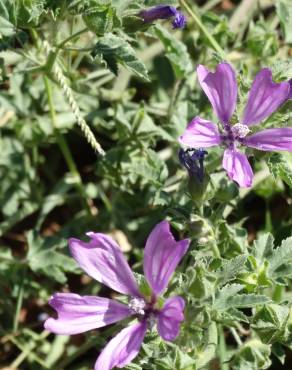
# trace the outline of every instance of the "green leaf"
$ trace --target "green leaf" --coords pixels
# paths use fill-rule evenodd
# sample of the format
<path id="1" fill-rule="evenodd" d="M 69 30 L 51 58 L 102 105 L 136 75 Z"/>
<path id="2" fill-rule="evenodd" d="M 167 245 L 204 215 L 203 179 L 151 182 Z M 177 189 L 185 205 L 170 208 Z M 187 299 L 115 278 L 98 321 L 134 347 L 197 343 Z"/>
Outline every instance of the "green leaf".
<path id="1" fill-rule="evenodd" d="M 276 180 L 279 176 L 291 189 L 292 185 L 292 158 L 290 153 L 285 154 L 281 153 L 273 153 L 270 157 L 267 163 L 270 171 L 271 173 L 274 177 Z"/>
<path id="2" fill-rule="evenodd" d="M 223 310 L 227 308 L 228 307 L 228 303 L 227 303 L 230 298 L 231 297 L 240 291 L 244 288 L 243 285 L 237 284 L 228 284 L 221 289 L 220 289 L 216 296 L 213 307 L 218 310 Z"/>
<path id="3" fill-rule="evenodd" d="M 234 279 L 240 271 L 241 272 L 245 267 L 245 263 L 247 259 L 247 255 L 240 255 L 230 260 L 223 261 L 221 268 L 217 272 L 218 276 L 220 280 L 220 284 L 224 285 L 225 284 L 229 281 Z"/>
<path id="4" fill-rule="evenodd" d="M 56 281 L 60 283 L 65 283 L 67 279 L 66 278 L 65 272 L 77 272 L 77 267 L 75 261 L 71 257 L 67 256 L 59 251 L 57 251 L 57 245 L 51 245 L 54 240 L 43 240 L 33 231 L 29 231 L 27 235 L 27 240 L 29 248 L 29 251 L 27 255 L 28 263 L 32 271 L 43 274 Z"/>
<path id="5" fill-rule="evenodd" d="M 128 370 L 142 370 L 144 369 L 140 366 L 136 364 L 132 363 L 130 364 L 125 366 L 125 369 Z"/>
<path id="6" fill-rule="evenodd" d="M 110 33 L 105 36 L 99 39 L 92 53 L 93 57 L 99 56 L 104 59 L 113 73 L 117 74 L 118 70 L 117 65 L 119 63 L 126 67 L 136 75 L 144 80 L 149 81 L 147 70 L 145 66 L 141 60 L 137 57 L 135 52 L 131 45 L 124 39 L 113 34 Z"/>
<path id="7" fill-rule="evenodd" d="M 270 345 L 264 344 L 258 339 L 253 339 L 246 342 L 240 347 L 238 349 L 234 355 L 231 360 L 231 370 L 251 370 L 268 369 L 271 364 L 270 356 L 271 352 L 271 348 Z"/>
<path id="8" fill-rule="evenodd" d="M 257 259 L 258 263 L 263 263 L 266 258 L 270 255 L 272 254 L 274 243 L 274 239 L 273 235 L 269 233 L 264 233 L 266 234 L 261 234 L 258 238 L 254 243 L 252 250 L 253 256 Z"/>
<path id="9" fill-rule="evenodd" d="M 277 0 L 276 3 L 276 8 L 278 16 L 280 20 L 281 26 L 283 30 L 284 35 L 286 43 L 292 43 L 292 4 L 291 0 Z"/>
<path id="10" fill-rule="evenodd" d="M 247 250 L 248 243 L 247 242 L 247 233 L 245 229 L 241 227 L 234 225 L 230 225 L 224 220 L 220 220 L 218 227 L 220 237 L 219 238 L 219 246 L 218 244 L 219 249 L 229 256 L 232 256 L 245 253 Z"/>
<path id="11" fill-rule="evenodd" d="M 140 149 L 122 146 L 124 147 L 120 147 L 114 148 L 108 151 L 104 159 L 100 162 L 100 166 L 99 168 L 101 176 L 111 181 L 111 185 L 127 192 L 131 192 L 133 187 L 130 185 L 137 184 L 141 190 L 146 186 L 152 185 L 157 189 L 161 189 L 168 174 L 168 170 L 165 163 L 155 151 L 146 148 Z"/>
<path id="12" fill-rule="evenodd" d="M 272 352 L 275 357 L 279 360 L 282 365 L 286 364 L 285 363 L 286 352 L 284 347 L 280 344 L 276 342 L 277 343 L 273 343 L 272 348 Z"/>
<path id="13" fill-rule="evenodd" d="M 175 364 L 175 369 L 182 370 L 186 369 L 195 364 L 196 362 L 194 359 L 189 356 L 189 355 L 178 348 L 176 348 L 175 355 L 176 359 Z"/>
<path id="14" fill-rule="evenodd" d="M 0 39 L 4 36 L 9 37 L 13 36 L 16 32 L 16 29 L 13 24 L 6 19 L 2 16 L 0 16 Z"/>
<path id="15" fill-rule="evenodd" d="M 66 196 L 70 189 L 71 190 L 74 186 L 74 181 L 75 179 L 75 184 L 77 180 L 71 176 L 68 175 L 57 184 L 52 191 L 51 194 L 48 195 L 43 199 L 38 219 L 36 226 L 36 229 L 39 229 L 44 221 L 46 217 L 54 208 L 63 204 L 66 200 Z"/>
<path id="16" fill-rule="evenodd" d="M 155 33 L 160 40 L 163 44 L 165 48 L 165 55 L 169 60 L 173 68 L 175 74 L 177 79 L 186 78 L 189 73 L 193 71 L 193 67 L 191 61 L 191 59 L 189 55 L 186 47 L 181 41 L 177 40 L 173 34 L 169 33 L 166 29 L 159 25 L 155 25 Z"/>
<path id="17" fill-rule="evenodd" d="M 249 324 L 249 319 L 244 313 L 239 310 L 235 308 L 232 308 L 227 311 L 223 311 L 220 316 L 220 321 L 222 321 L 226 326 L 231 325 L 232 325 L 234 321 L 241 321 Z"/>
<path id="18" fill-rule="evenodd" d="M 216 310 L 221 311 L 227 310 L 231 308 L 238 308 L 253 307 L 258 305 L 262 305 L 270 302 L 270 298 L 263 295 L 249 294 L 236 294 L 243 289 L 243 286 L 238 284 L 233 284 L 231 285 L 227 285 L 219 291 L 215 299 L 214 306 L 213 306 Z"/>
<path id="19" fill-rule="evenodd" d="M 121 25 L 121 22 L 117 16 L 115 8 L 111 6 L 111 2 L 109 1 L 91 0 L 88 7 L 82 11 L 82 16 L 85 23 L 90 30 L 96 34 L 100 36 L 104 35 L 106 33 L 112 32 L 113 30 Z"/>
<path id="20" fill-rule="evenodd" d="M 249 294 L 237 294 L 227 299 L 225 308 L 238 307 L 236 308 L 254 307 L 258 305 L 262 305 L 270 302 L 271 301 L 269 297 L 263 295 Z"/>
<path id="21" fill-rule="evenodd" d="M 263 342 L 268 344 L 276 342 L 284 342 L 288 335 L 288 330 L 287 325 L 289 317 L 290 312 L 289 307 L 285 306 L 275 305 L 277 304 L 271 304 L 260 309 L 255 315 L 252 321 L 252 327 L 256 332 L 260 338 Z"/>
<path id="22" fill-rule="evenodd" d="M 273 253 L 269 259 L 269 265 L 268 272 L 269 276 L 276 278 L 279 277 L 283 277 L 285 276 L 282 272 L 283 267 L 286 274 L 286 266 L 289 265 L 291 269 L 292 255 L 292 237 L 286 238 L 288 239 L 283 240 L 281 246 L 276 249 L 275 249 Z"/>

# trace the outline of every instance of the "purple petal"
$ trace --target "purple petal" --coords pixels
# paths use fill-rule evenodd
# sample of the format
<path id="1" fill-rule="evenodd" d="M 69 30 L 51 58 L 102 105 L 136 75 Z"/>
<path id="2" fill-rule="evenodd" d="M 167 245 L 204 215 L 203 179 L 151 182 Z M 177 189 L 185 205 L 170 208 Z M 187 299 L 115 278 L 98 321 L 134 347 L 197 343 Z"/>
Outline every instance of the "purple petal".
<path id="1" fill-rule="evenodd" d="M 57 334 L 69 335 L 78 334 L 93 329 L 99 328 L 121 320 L 133 314 L 132 310 L 123 304 L 110 299 L 100 297 L 88 296 L 81 296 L 71 293 L 57 293 L 50 299 L 49 304 L 58 312 L 58 319 L 51 318 L 47 319 L 44 325 L 47 330 Z"/>
<path id="2" fill-rule="evenodd" d="M 237 85 L 236 76 L 234 71 L 231 65 L 227 63 L 218 64 L 214 73 L 211 72 L 206 68 L 202 65 L 198 65 L 197 71 L 199 82 L 201 86 L 208 98 L 216 114 L 220 121 L 224 123 L 228 123 L 231 117 L 235 110 L 237 98 Z"/>
<path id="3" fill-rule="evenodd" d="M 166 221 L 160 222 L 162 223 L 157 224 L 148 237 L 144 253 L 144 274 L 154 293 L 157 296 L 164 292 L 174 271 L 189 247 L 190 240 L 188 239 L 176 241 L 170 231 L 170 224 Z"/>
<path id="4" fill-rule="evenodd" d="M 244 145 L 261 150 L 266 151 L 292 151 L 292 127 L 286 127 L 284 128 L 277 128 L 267 129 L 246 137 L 244 140 Z"/>
<path id="5" fill-rule="evenodd" d="M 236 182 L 242 187 L 250 187 L 252 184 L 253 176 L 253 172 L 246 155 L 234 149 L 226 149 L 224 153 L 223 162 L 223 168 L 227 171 L 228 175 L 232 180 Z"/>
<path id="6" fill-rule="evenodd" d="M 175 339 L 179 335 L 180 327 L 180 323 L 184 320 L 184 316 L 183 311 L 185 306 L 185 302 L 181 297 L 177 296 L 176 297 L 172 297 L 166 300 L 162 309 L 159 314 L 158 319 L 158 331 L 160 335 L 164 340 L 171 341 Z"/>
<path id="7" fill-rule="evenodd" d="M 288 81 L 290 89 L 289 92 L 287 100 L 288 99 L 292 99 L 292 79 L 291 79 Z"/>
<path id="8" fill-rule="evenodd" d="M 109 370 L 115 367 L 121 368 L 125 366 L 131 362 L 138 354 L 145 335 L 147 329 L 147 325 L 146 321 L 142 321 L 135 324 L 124 329 L 118 334 L 113 338 L 110 341 L 102 351 L 96 362 L 94 370 Z"/>
<path id="9" fill-rule="evenodd" d="M 83 270 L 89 275 L 96 280 L 103 283 L 114 290 L 127 295 L 136 296 L 140 296 L 137 284 L 133 274 L 124 256 L 116 242 L 110 237 L 100 233 L 90 232 L 86 234 L 90 237 L 90 242 L 84 242 L 80 240 L 72 238 L 69 241 L 69 246 L 71 254 Z"/>
<path id="10" fill-rule="evenodd" d="M 241 123 L 247 125 L 251 125 L 256 124 L 262 121 L 269 116 L 274 112 L 287 100 L 289 93 L 290 87 L 288 82 L 276 83 L 273 82 L 271 70 L 267 68 L 263 68 L 256 76 L 254 80 L 251 88 L 249 94 L 248 100 L 243 116 Z"/>
<path id="11" fill-rule="evenodd" d="M 187 22 L 187 19 L 185 15 L 178 11 L 176 11 L 176 13 L 175 17 L 172 22 L 173 29 L 180 29 L 184 28 Z"/>
<path id="12" fill-rule="evenodd" d="M 199 117 L 195 117 L 188 125 L 185 131 L 181 137 L 180 135 L 179 142 L 192 148 L 204 148 L 214 146 L 220 144 L 221 140 L 219 132 L 217 126 L 213 123 L 209 121 L 203 119 Z"/>

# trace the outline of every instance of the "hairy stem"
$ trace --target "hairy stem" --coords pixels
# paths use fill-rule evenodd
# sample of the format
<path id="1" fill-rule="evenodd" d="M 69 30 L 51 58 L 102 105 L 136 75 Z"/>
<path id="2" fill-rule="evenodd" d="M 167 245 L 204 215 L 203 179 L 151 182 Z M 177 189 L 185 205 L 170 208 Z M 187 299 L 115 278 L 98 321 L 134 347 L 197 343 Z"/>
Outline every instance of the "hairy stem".
<path id="1" fill-rule="evenodd" d="M 179 0 L 180 3 L 182 7 L 184 7 L 196 24 L 201 31 L 206 37 L 216 52 L 220 55 L 222 59 L 226 59 L 225 53 L 224 51 L 216 40 L 209 32 L 202 22 L 200 18 L 195 12 L 188 4 L 185 0 Z"/>
<path id="2" fill-rule="evenodd" d="M 229 370 L 229 367 L 227 363 L 226 362 L 227 353 L 226 348 L 226 344 L 225 339 L 224 330 L 222 326 L 220 326 L 219 333 L 219 344 L 218 353 L 220 361 L 220 369 L 223 370 Z"/>

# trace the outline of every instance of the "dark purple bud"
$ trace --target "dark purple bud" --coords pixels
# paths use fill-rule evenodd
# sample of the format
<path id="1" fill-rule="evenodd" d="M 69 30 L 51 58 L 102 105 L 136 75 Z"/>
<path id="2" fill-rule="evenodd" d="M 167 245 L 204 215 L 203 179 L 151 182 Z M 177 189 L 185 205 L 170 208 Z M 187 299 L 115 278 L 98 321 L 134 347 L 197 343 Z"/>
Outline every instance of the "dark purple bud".
<path id="1" fill-rule="evenodd" d="M 178 155 L 179 157 L 180 162 L 188 171 L 190 177 L 195 177 L 201 182 L 203 181 L 204 175 L 204 158 L 207 153 L 208 152 L 201 148 L 200 149 L 196 149 L 190 148 L 185 150 L 181 149 L 180 150 Z"/>
<path id="2" fill-rule="evenodd" d="M 141 11 L 139 14 L 143 21 L 147 23 L 150 23 L 158 19 L 166 19 L 173 18 L 172 24 L 174 29 L 175 28 L 182 28 L 185 26 L 186 22 L 186 17 L 181 13 L 174 7 L 169 5 L 160 5 Z"/>

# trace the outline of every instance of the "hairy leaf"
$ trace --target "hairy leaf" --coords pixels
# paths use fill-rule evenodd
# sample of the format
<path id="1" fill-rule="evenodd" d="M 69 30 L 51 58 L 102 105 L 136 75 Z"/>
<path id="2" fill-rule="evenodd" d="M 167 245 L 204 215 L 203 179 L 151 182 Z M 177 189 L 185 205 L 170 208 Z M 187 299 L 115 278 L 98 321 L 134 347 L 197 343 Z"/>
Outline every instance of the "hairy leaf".
<path id="1" fill-rule="evenodd" d="M 155 25 L 155 32 L 157 36 L 163 44 L 165 48 L 165 55 L 169 60 L 172 66 L 176 76 L 176 78 L 185 78 L 193 69 L 190 57 L 187 50 L 185 45 L 180 41 L 172 34 L 167 31 L 166 29 L 159 25 Z"/>
<path id="2" fill-rule="evenodd" d="M 110 33 L 107 34 L 107 35 L 99 39 L 92 53 L 93 57 L 100 56 L 107 62 L 109 69 L 111 69 L 113 73 L 117 74 L 117 64 L 120 63 L 131 71 L 139 77 L 143 79 L 148 81 L 148 75 L 147 70 L 144 64 L 137 56 L 133 48 L 127 41 L 120 37 Z"/>

